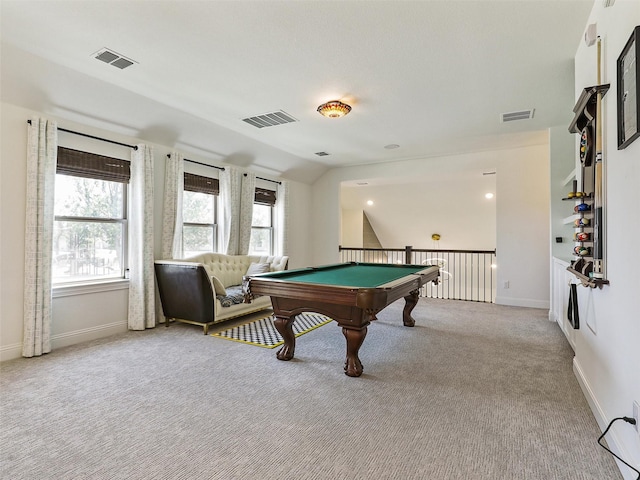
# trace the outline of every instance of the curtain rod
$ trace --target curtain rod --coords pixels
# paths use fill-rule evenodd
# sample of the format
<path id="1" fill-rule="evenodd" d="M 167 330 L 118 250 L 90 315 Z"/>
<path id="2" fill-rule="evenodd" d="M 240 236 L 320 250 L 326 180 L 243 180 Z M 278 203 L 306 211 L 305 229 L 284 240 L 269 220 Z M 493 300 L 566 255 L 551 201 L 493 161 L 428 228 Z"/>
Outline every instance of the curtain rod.
<path id="1" fill-rule="evenodd" d="M 102 141 L 109 143 L 127 147 L 136 150 L 139 148 L 134 145 L 130 145 L 123 143 L 103 138 L 91 135 L 62 128 L 58 128 L 58 130 L 64 132 L 73 134 L 85 137 Z M 27 122 L 30 126 L 32 124 L 31 120 L 27 120 Z"/>
<path id="2" fill-rule="evenodd" d="M 280 185 L 282 183 L 279 181 L 273 180 L 257 176 L 254 178 L 266 181 L 275 183 Z M 247 176 L 247 173 L 242 174 L 245 176 Z"/>
<path id="3" fill-rule="evenodd" d="M 183 161 L 200 165 L 217 169 L 222 171 L 226 170 L 224 169 L 226 168 L 213 165 L 202 163 L 197 161 L 191 160 L 184 158 Z M 171 158 L 171 154 L 167 154 L 167 158 Z"/>

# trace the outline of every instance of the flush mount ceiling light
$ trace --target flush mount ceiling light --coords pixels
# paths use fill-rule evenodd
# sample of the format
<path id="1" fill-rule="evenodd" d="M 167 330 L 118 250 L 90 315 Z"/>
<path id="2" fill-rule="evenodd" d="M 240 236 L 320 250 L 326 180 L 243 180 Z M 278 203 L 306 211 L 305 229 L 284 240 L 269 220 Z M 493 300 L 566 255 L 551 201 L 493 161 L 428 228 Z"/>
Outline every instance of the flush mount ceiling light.
<path id="1" fill-rule="evenodd" d="M 333 118 L 339 118 L 344 116 L 348 114 L 351 110 L 351 106 L 335 99 L 334 101 L 330 101 L 323 104 L 318 107 L 317 110 L 320 114 L 326 117 Z"/>

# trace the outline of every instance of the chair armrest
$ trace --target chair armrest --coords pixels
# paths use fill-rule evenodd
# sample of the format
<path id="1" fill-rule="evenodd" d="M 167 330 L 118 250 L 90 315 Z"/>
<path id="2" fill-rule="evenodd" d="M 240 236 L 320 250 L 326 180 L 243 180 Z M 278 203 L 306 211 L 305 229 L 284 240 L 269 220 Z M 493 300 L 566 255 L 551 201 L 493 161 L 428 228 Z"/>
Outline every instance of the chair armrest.
<path id="1" fill-rule="evenodd" d="M 158 288 L 164 315 L 169 318 L 176 318 L 205 323 L 214 321 L 215 295 L 209 277 L 205 268 L 202 264 L 185 262 L 155 261 L 154 266 Z"/>

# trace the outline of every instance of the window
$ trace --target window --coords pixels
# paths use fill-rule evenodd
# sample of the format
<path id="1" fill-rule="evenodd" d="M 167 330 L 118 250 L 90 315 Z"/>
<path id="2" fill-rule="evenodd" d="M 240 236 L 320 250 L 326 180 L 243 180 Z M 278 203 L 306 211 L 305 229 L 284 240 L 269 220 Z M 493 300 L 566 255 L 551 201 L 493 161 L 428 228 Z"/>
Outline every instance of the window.
<path id="1" fill-rule="evenodd" d="M 252 219 L 252 227 L 249 251 L 249 254 L 256 255 L 273 255 L 273 209 L 276 199 L 275 191 L 260 188 L 256 188 Z"/>
<path id="2" fill-rule="evenodd" d="M 126 262 L 127 214 L 127 194 L 130 171 L 129 161 L 59 147 L 56 176 L 53 239 L 52 282 L 58 284 L 124 278 Z"/>
<path id="3" fill-rule="evenodd" d="M 217 201 L 219 193 L 219 183 L 217 179 L 186 173 L 184 177 L 183 212 L 183 254 L 186 258 L 204 252 L 217 252 Z"/>

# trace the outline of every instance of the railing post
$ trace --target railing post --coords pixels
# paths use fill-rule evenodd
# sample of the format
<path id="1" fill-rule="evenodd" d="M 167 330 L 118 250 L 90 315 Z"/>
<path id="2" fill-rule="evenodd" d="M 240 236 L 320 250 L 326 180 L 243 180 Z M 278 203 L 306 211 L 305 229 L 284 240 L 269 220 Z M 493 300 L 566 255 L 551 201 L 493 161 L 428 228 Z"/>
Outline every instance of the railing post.
<path id="1" fill-rule="evenodd" d="M 409 265 L 410 264 L 412 263 L 412 246 L 405 246 L 405 264 Z"/>

